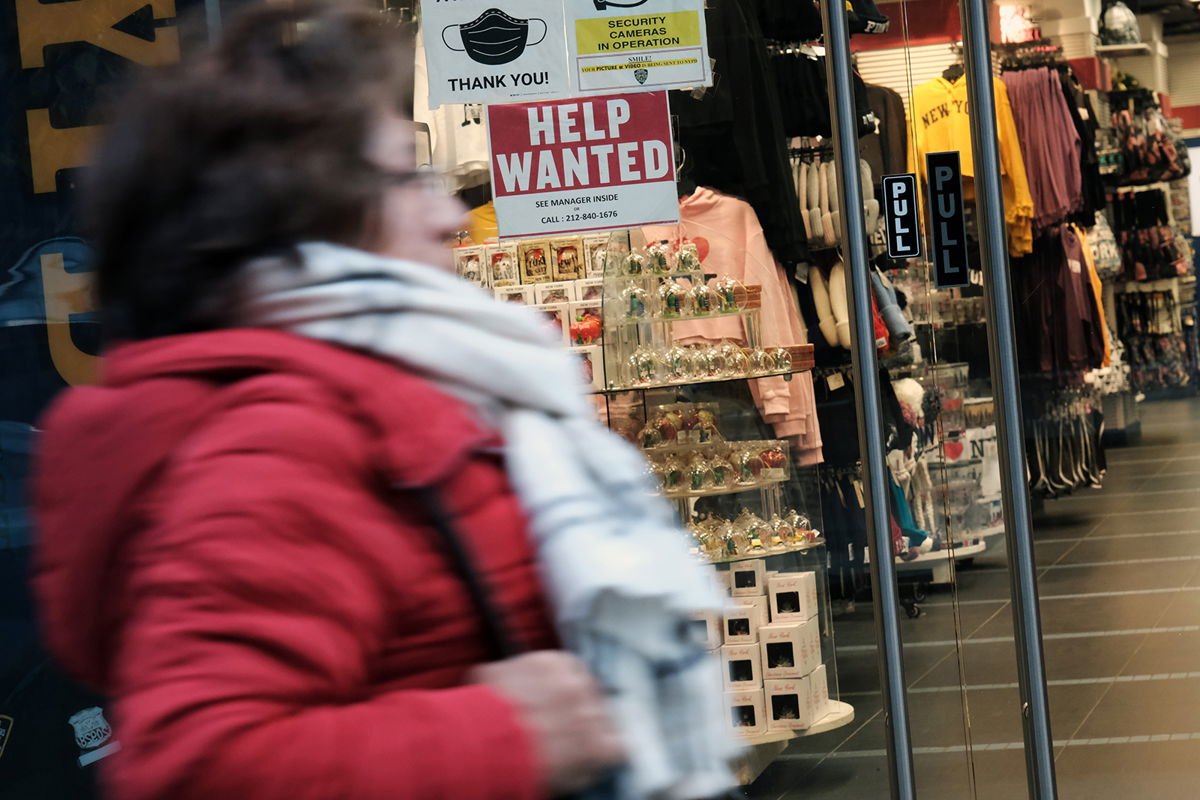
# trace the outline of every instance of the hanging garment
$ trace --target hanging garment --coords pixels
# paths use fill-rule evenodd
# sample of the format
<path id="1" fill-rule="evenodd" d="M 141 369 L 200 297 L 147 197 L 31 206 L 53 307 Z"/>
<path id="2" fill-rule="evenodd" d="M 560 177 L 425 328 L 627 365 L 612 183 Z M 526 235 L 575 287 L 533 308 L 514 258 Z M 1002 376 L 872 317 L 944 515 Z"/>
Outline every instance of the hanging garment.
<path id="1" fill-rule="evenodd" d="M 414 68 L 414 98 L 413 121 L 429 127 L 432 166 L 450 179 L 451 189 L 456 192 L 469 188 L 486 184 L 490 181 L 489 164 L 488 133 L 483 121 L 483 108 L 477 104 L 447 104 L 433 110 L 428 109 L 428 78 L 423 37 L 423 31 L 419 30 L 416 38 Z"/>
<path id="2" fill-rule="evenodd" d="M 974 166 L 967 105 L 966 81 L 960 78 L 952 82 L 942 76 L 916 87 L 911 102 L 916 131 L 915 152 L 910 152 L 909 170 L 919 175 L 918 192 L 923 195 L 922 183 L 926 180 L 924 159 L 926 153 L 956 150 L 960 152 L 964 182 L 964 193 L 969 200 L 974 198 L 973 176 Z M 1001 169 L 1002 186 L 1010 255 L 1017 256 L 1032 252 L 1032 234 L 1033 200 L 1031 196 L 1023 157 L 1007 91 L 1000 79 L 993 79 Z"/>
<path id="3" fill-rule="evenodd" d="M 808 260 L 808 249 L 795 188 L 791 179 L 778 92 L 767 54 L 766 44 L 752 0 L 727 0 L 705 9 L 710 55 L 716 61 L 719 80 L 699 98 L 684 92 L 670 92 L 671 112 L 678 118 L 678 140 L 686 155 L 690 177 L 697 185 L 708 186 L 745 199 L 754 209 L 771 252 L 783 263 L 794 264 Z"/>
<path id="4" fill-rule="evenodd" d="M 908 168 L 908 125 L 902 97 L 895 91 L 887 87 L 870 84 L 866 84 L 867 102 L 878 121 L 876 134 L 864 137 L 860 143 L 862 157 L 866 160 L 876 178 L 906 172 Z"/>
<path id="5" fill-rule="evenodd" d="M 1102 283 L 1096 269 L 1093 256 L 1093 250 L 1090 244 L 1087 232 L 1081 226 L 1073 226 L 1075 232 L 1082 244 L 1082 251 L 1095 304 L 1099 327 L 1103 343 L 1103 359 L 1100 367 L 1111 366 L 1111 352 L 1110 331 L 1105 315 Z"/>
<path id="6" fill-rule="evenodd" d="M 721 276 L 729 276 L 744 284 L 763 287 L 757 334 L 762 347 L 778 347 L 806 343 L 807 333 L 787 277 L 774 258 L 753 209 L 747 202 L 703 186 L 680 200 L 681 225 L 644 227 L 645 240 L 675 242 L 685 240 L 695 243 L 707 268 Z M 776 425 L 777 436 L 796 436 L 797 457 L 803 463 L 819 462 L 821 438 L 813 407 L 811 375 L 803 372 L 788 381 L 781 377 L 758 378 L 749 382 L 763 419 Z M 748 345 L 749 339 L 743 316 L 714 317 L 679 321 L 672 325 L 673 336 L 683 344 L 714 343 L 726 340 Z"/>
<path id="7" fill-rule="evenodd" d="M 1057 72 L 1044 67 L 1032 69 L 1008 70 L 1003 73 L 1002 80 L 1008 91 L 1034 206 L 1034 225 L 1038 231 L 1060 223 L 1082 206 L 1081 161 L 1081 143 L 1064 96 Z"/>

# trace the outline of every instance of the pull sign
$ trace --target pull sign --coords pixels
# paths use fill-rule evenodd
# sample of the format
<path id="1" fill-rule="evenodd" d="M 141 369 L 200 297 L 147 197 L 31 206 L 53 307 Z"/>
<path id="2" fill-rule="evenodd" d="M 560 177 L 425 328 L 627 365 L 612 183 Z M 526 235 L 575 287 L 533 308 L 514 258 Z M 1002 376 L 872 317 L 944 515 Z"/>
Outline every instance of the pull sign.
<path id="1" fill-rule="evenodd" d="M 921 252 L 918 206 L 915 174 L 901 174 L 882 177 L 882 182 L 887 238 L 887 253 L 891 259 L 906 259 L 920 256 Z"/>
<path id="2" fill-rule="evenodd" d="M 968 264 L 960 155 L 958 151 L 927 153 L 926 162 L 929 190 L 930 222 L 932 257 L 935 268 L 935 285 L 939 288 L 948 288 L 968 285 Z"/>

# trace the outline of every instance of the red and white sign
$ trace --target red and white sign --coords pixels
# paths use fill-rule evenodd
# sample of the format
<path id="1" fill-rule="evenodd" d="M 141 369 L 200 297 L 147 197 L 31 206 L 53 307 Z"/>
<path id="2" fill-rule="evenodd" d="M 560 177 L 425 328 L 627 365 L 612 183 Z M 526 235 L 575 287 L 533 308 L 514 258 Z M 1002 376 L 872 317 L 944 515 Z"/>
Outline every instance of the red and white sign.
<path id="1" fill-rule="evenodd" d="M 521 238 L 679 222 L 679 214 L 667 93 L 663 92 L 604 95 L 578 99 L 488 106 L 488 116 L 493 194 L 500 238 Z"/>

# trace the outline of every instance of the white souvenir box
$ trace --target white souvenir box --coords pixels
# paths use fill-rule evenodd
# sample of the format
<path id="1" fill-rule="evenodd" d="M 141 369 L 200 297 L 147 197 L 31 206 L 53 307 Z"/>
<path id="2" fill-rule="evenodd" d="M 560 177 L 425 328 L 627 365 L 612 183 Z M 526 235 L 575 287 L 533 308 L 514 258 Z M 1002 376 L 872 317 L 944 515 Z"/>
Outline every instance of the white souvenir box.
<path id="1" fill-rule="evenodd" d="M 722 632 L 723 618 L 721 614 L 711 611 L 698 611 L 691 614 L 690 623 L 694 629 L 694 636 L 697 641 L 703 641 L 707 650 L 714 651 L 720 648 L 723 642 Z"/>
<path id="2" fill-rule="evenodd" d="M 764 678 L 770 680 L 800 678 L 813 672 L 820 664 L 820 643 L 817 619 L 800 622 L 773 623 L 760 628 L 758 632 L 760 646 L 762 650 L 761 663 Z"/>
<path id="3" fill-rule="evenodd" d="M 761 663 L 759 645 L 726 645 L 721 648 L 723 678 L 726 691 L 732 692 L 758 689 L 762 687 Z"/>
<path id="4" fill-rule="evenodd" d="M 726 610 L 723 616 L 723 632 L 725 644 L 752 644 L 758 642 L 758 629 L 768 623 L 766 597 L 744 597 L 734 599 L 737 604 L 734 608 Z"/>
<path id="5" fill-rule="evenodd" d="M 765 681 L 765 698 L 768 730 L 807 730 L 814 723 L 811 692 L 809 686 L 810 676 L 795 679 Z"/>
<path id="6" fill-rule="evenodd" d="M 764 734 L 767 729 L 767 720 L 765 706 L 765 697 L 762 689 L 740 692 L 725 692 L 725 698 L 731 727 L 738 736 L 752 737 Z"/>
<path id="7" fill-rule="evenodd" d="M 730 568 L 732 575 L 732 584 L 731 593 L 734 598 L 759 596 L 767 594 L 767 583 L 765 565 L 764 561 L 756 559 L 732 564 Z"/>
<path id="8" fill-rule="evenodd" d="M 817 589 L 815 572 L 801 572 L 799 573 L 786 573 L 770 578 L 768 586 L 769 590 L 771 617 L 772 622 L 795 621 L 807 620 L 816 616 L 818 611 Z"/>

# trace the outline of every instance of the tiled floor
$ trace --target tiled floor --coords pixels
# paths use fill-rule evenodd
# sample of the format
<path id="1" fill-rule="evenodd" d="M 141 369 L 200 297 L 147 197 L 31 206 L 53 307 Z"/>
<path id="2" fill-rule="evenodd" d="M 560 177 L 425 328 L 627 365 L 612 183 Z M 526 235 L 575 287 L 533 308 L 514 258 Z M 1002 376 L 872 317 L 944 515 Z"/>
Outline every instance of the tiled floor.
<path id="1" fill-rule="evenodd" d="M 1103 488 L 1052 501 L 1035 517 L 1035 540 L 1059 795 L 1064 800 L 1140 799 L 1180 800 L 1200 798 L 1200 398 L 1142 405 L 1143 435 L 1136 445 L 1108 450 L 1109 470 Z M 1027 797 L 1006 557 L 1002 541 L 994 540 L 990 551 L 957 570 L 957 587 L 932 590 L 919 619 L 902 619 L 918 796 L 922 798 L 1012 800 Z M 856 707 L 856 721 L 841 730 L 795 741 L 746 792 L 753 800 L 839 800 L 888 797 L 888 778 L 871 609 L 864 603 L 834 620 L 842 698 Z"/>

